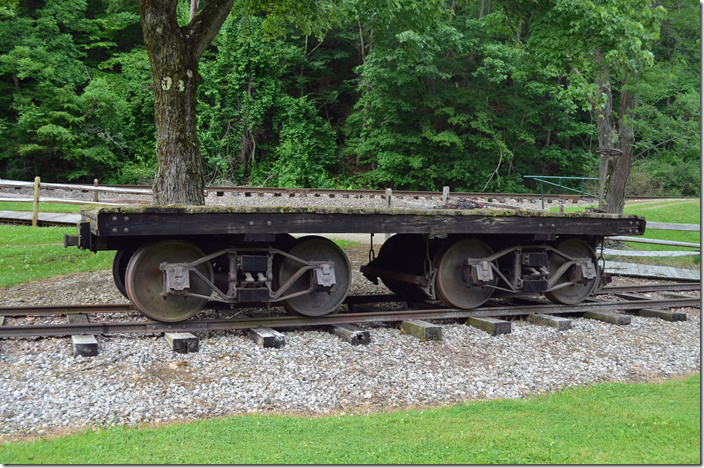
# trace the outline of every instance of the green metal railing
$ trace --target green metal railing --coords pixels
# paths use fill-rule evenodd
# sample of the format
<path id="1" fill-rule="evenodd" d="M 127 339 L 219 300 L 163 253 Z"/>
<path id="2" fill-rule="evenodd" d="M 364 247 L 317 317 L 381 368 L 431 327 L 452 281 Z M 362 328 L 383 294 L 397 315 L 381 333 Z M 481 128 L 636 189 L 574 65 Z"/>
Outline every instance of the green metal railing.
<path id="1" fill-rule="evenodd" d="M 585 177 L 557 176 L 549 176 L 527 175 L 523 177 L 540 183 L 541 197 L 542 209 L 545 209 L 544 196 L 544 184 L 554 186 L 577 193 L 588 196 L 599 199 L 598 195 L 593 194 L 585 191 L 584 186 L 584 181 L 599 181 L 599 178 Z M 545 179 L 559 180 L 560 182 L 563 180 L 580 180 L 580 188 L 577 189 L 563 185 L 559 183 L 552 182 Z"/>

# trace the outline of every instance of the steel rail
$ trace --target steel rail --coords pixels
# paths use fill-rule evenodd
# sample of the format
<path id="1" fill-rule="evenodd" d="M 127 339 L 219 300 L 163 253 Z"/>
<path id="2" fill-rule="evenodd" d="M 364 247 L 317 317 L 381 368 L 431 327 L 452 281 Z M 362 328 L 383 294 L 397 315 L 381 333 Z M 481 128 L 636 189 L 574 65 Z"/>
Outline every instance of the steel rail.
<path id="1" fill-rule="evenodd" d="M 685 283 L 659 284 L 631 285 L 627 286 L 606 286 L 594 292 L 597 295 L 602 294 L 625 293 L 637 293 L 665 291 L 680 291 L 701 290 L 701 282 L 687 282 Z"/>
<path id="2" fill-rule="evenodd" d="M 558 305 L 552 304 L 499 306 L 483 307 L 471 310 L 451 309 L 446 308 L 391 311 L 358 312 L 314 317 L 291 316 L 275 317 L 231 319 L 194 320 L 176 323 L 166 323 L 153 321 L 75 324 L 52 324 L 0 326 L 0 337 L 61 336 L 80 334 L 153 333 L 172 331 L 209 331 L 247 329 L 263 327 L 274 328 L 289 328 L 375 322 L 397 322 L 409 319 L 437 320 L 482 317 L 522 316 L 540 313 L 555 315 L 585 313 L 591 311 L 629 310 L 649 308 L 695 307 L 700 305 L 699 297 L 689 299 L 653 299 L 583 303 L 576 305 Z"/>
<path id="3" fill-rule="evenodd" d="M 0 307 L 0 316 L 32 316 L 55 315 L 90 314 L 99 313 L 108 313 L 131 312 L 137 310 L 130 304 L 104 304 L 90 305 L 81 304 L 77 305 L 50 305 L 28 306 L 6 306 Z"/>
<path id="4" fill-rule="evenodd" d="M 0 316 L 32 316 L 117 313 L 140 312 L 128 303 L 108 304 L 50 305 L 26 306 L 0 306 Z M 685 283 L 620 286 L 608 286 L 595 291 L 595 295 L 622 293 L 636 293 L 664 291 L 678 291 L 701 290 L 701 283 Z M 380 294 L 376 295 L 356 295 L 348 296 L 343 303 L 347 305 L 356 305 L 374 303 L 405 302 L 404 299 L 394 294 Z M 245 303 L 229 305 L 218 302 L 208 302 L 204 308 L 206 310 L 214 309 L 221 310 L 240 309 L 250 307 L 262 307 L 266 304 Z M 270 306 L 276 306 L 276 303 L 271 303 Z M 506 297 L 515 297 L 510 294 Z"/>
<path id="5" fill-rule="evenodd" d="M 238 186 L 207 186 L 204 191 L 211 192 L 234 192 L 300 194 L 351 195 L 372 195 L 385 198 L 385 190 L 373 189 L 333 189 L 299 188 L 256 187 Z M 516 198 L 538 198 L 541 194 L 527 193 L 500 193 L 478 192 L 450 192 L 449 197 Z M 425 191 L 393 190 L 393 196 L 414 197 L 423 197 L 442 198 L 443 192 L 439 191 Z M 675 196 L 668 197 L 656 196 L 637 196 L 635 197 L 626 197 L 626 199 L 650 199 L 654 200 L 667 199 L 694 199 L 693 197 Z M 549 194 L 545 193 L 544 197 L 553 199 L 558 198 L 570 199 L 579 198 L 592 198 L 579 194 Z M 152 186 L 140 185 L 121 185 L 110 184 L 101 186 L 106 187 L 148 189 Z"/>

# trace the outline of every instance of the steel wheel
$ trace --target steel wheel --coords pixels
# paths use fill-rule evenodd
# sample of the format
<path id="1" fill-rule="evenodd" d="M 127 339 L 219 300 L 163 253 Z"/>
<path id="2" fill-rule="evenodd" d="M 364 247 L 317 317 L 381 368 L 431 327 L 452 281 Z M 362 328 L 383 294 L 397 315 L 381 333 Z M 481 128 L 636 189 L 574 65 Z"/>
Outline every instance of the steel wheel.
<path id="1" fill-rule="evenodd" d="M 330 313 L 339 307 L 347 296 L 351 283 L 351 267 L 345 253 L 335 244 L 326 238 L 315 236 L 307 236 L 297 240 L 295 244 L 287 253 L 307 261 L 333 261 L 336 282 L 329 291 L 316 291 L 283 301 L 284 306 L 288 312 L 293 312 L 308 316 L 320 316 Z M 285 256 L 277 268 L 278 286 L 282 285 L 298 271 L 304 265 Z M 311 272 L 306 272 L 283 294 L 285 295 L 308 289 L 311 283 Z"/>
<path id="2" fill-rule="evenodd" d="M 141 247 L 137 250 L 130 260 L 127 269 L 125 283 L 128 297 L 135 307 L 145 315 L 155 320 L 166 322 L 175 322 L 188 319 L 200 311 L 207 302 L 206 299 L 177 295 L 162 296 L 163 282 L 160 266 L 161 262 L 177 263 L 194 261 L 204 256 L 201 249 L 189 242 L 178 240 L 165 240 Z M 211 288 L 194 274 L 190 274 L 190 292 L 207 296 L 211 294 Z M 205 262 L 196 267 L 205 277 L 212 281 L 213 277 L 213 271 L 209 262 Z"/>
<path id="3" fill-rule="evenodd" d="M 461 239 L 446 246 L 437 253 L 434 264 L 436 268 L 435 291 L 438 298 L 447 305 L 455 308 L 468 309 L 476 308 L 487 301 L 493 295 L 494 289 L 489 287 L 467 286 L 467 279 L 463 263 L 468 258 L 481 258 L 492 254 L 491 248 L 481 241 L 474 239 Z M 499 279 L 495 274 L 491 285 L 495 285 Z"/>
<path id="4" fill-rule="evenodd" d="M 591 295 L 599 280 L 598 269 L 597 270 L 597 276 L 584 284 L 578 283 L 545 293 L 545 297 L 549 299 L 551 302 L 563 304 L 578 304 Z M 596 255 L 592 247 L 584 241 L 579 239 L 568 239 L 559 244 L 557 249 L 572 257 L 581 258 L 587 257 L 593 260 L 595 268 L 597 267 L 597 260 Z M 553 252 L 552 252 L 549 259 L 548 268 L 551 276 L 556 273 L 560 266 L 567 262 L 565 258 Z M 569 281 L 565 277 L 563 282 Z M 567 274 L 566 271 L 563 276 Z"/>
<path id="5" fill-rule="evenodd" d="M 126 290 L 125 281 L 127 268 L 129 261 L 135 252 L 136 249 L 132 248 L 125 248 L 117 251 L 114 258 L 112 268 L 112 273 L 115 286 L 124 297 L 128 298 Z"/>
<path id="6" fill-rule="evenodd" d="M 396 234 L 383 243 L 376 261 L 379 267 L 395 272 L 424 275 L 424 260 L 426 256 L 426 240 L 421 234 Z M 417 285 L 381 278 L 385 286 L 394 293 L 407 299 L 418 299 L 428 297 Z"/>

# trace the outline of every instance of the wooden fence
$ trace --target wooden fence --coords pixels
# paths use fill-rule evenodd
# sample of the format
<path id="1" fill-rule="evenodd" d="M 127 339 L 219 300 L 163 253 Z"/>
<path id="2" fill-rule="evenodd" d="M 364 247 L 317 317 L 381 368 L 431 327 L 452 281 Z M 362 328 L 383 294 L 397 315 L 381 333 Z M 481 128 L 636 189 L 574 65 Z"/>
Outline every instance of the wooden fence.
<path id="1" fill-rule="evenodd" d="M 33 207 L 32 226 L 38 226 L 39 202 L 61 203 L 68 204 L 89 204 L 112 205 L 121 205 L 125 203 L 108 202 L 99 200 L 99 193 L 152 195 L 152 190 L 148 189 L 106 187 L 98 185 L 98 180 L 94 179 L 94 185 L 63 184 L 55 183 L 41 183 L 40 177 L 35 177 L 34 182 L 29 182 L 0 179 L 0 187 L 15 188 L 33 188 L 33 198 L 13 197 L 4 197 L 0 196 L 0 201 L 7 202 L 33 202 Z M 54 198 L 50 197 L 40 197 L 40 188 L 52 189 L 75 190 L 79 190 L 83 192 L 92 192 L 93 196 L 91 201 L 83 200 Z"/>

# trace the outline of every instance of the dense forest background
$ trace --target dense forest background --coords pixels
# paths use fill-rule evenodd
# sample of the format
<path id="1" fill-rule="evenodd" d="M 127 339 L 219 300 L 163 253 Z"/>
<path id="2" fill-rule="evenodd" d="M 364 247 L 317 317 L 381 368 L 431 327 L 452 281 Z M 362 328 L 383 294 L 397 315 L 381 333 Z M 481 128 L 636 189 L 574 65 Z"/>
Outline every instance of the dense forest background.
<path id="1" fill-rule="evenodd" d="M 249 0 L 240 0 L 201 62 L 198 104 L 200 144 L 209 184 L 437 190 L 446 185 L 457 191 L 525 191 L 532 186 L 522 178 L 527 174 L 598 177 L 597 132 L 590 86 L 576 66 L 560 67 L 552 56 L 577 60 L 585 45 L 569 36 L 590 30 L 630 49 L 645 37 L 642 24 L 634 21 L 634 5 L 652 9 L 651 2 L 631 0 L 623 3 L 573 0 L 341 0 L 323 4 L 316 29 L 246 7 Z M 96 178 L 106 183 L 151 183 L 155 169 L 155 134 L 152 82 L 139 19 L 138 2 L 131 0 L 9 0 L 0 7 L 0 173 L 5 178 L 28 180 L 39 174 L 46 180 L 88 182 Z M 629 193 L 639 195 L 699 195 L 700 175 L 699 5 L 691 0 L 666 0 L 647 18 L 660 27 L 638 66 L 636 79 L 615 81 L 614 102 L 626 87 L 637 96 L 637 106 L 630 123 L 636 133 Z M 553 17 L 560 8 L 584 9 L 585 24 Z M 188 2 L 181 2 L 179 16 L 188 23 Z M 565 38 L 560 48 L 554 38 Z M 554 10 L 541 11 L 549 3 Z"/>

